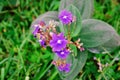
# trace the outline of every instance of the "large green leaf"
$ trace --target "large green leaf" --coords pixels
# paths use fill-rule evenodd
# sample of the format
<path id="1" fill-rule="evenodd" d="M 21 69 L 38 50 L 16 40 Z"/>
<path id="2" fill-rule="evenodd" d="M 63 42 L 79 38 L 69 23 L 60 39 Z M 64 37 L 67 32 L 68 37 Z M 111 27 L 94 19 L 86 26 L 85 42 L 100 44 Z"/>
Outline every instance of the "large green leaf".
<path id="1" fill-rule="evenodd" d="M 70 11 L 73 15 L 74 16 L 76 17 L 76 21 L 72 23 L 70 24 L 72 25 L 63 25 L 60 21 L 60 27 L 59 25 L 61 32 L 64 32 L 67 37 L 68 33 L 70 33 L 70 36 L 73 37 L 77 36 L 79 33 L 82 27 L 81 26 L 81 18 L 79 10 L 75 7 L 75 6 L 71 5 L 67 7 L 66 10 Z"/>
<path id="2" fill-rule="evenodd" d="M 94 4 L 93 0 L 61 0 L 61 1 L 59 9 L 60 11 L 64 9 L 68 6 L 72 4 L 79 9 L 80 12 L 82 16 L 82 19 L 86 19 L 90 18 L 93 12 L 93 4 L 94 6 L 93 2 Z"/>
<path id="3" fill-rule="evenodd" d="M 88 50 L 93 53 L 97 53 L 108 52 L 112 52 L 116 47 L 120 46 L 120 36 L 115 32 L 113 32 L 114 34 L 113 38 L 108 41 L 105 43 L 99 46 L 93 48 L 89 48 Z"/>
<path id="4" fill-rule="evenodd" d="M 88 20 L 83 20 L 82 23 L 82 27 L 81 34 L 80 32 L 78 39 L 79 37 L 84 44 L 84 47 L 86 47 L 90 48 L 99 46 L 105 43 L 113 38 L 115 30 L 108 24 L 102 21 L 93 19 L 86 19 Z"/>
<path id="5" fill-rule="evenodd" d="M 63 80 L 73 80 L 78 74 L 82 69 L 83 68 L 85 64 L 87 59 L 87 54 L 88 56 L 87 52 L 82 52 L 78 51 L 77 56 L 78 57 L 73 57 L 71 54 L 70 56 L 67 60 L 67 62 L 71 62 L 72 64 L 71 71 L 68 73 L 62 73 L 64 72 L 60 73 L 60 75 L 62 79 Z"/>

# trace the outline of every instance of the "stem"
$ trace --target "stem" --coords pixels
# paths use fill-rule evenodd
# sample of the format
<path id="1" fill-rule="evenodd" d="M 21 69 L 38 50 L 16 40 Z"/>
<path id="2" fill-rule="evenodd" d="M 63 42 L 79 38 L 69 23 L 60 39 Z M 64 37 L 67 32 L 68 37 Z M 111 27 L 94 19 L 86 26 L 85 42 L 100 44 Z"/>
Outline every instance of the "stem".
<path id="1" fill-rule="evenodd" d="M 76 26 L 76 22 L 75 21 L 73 28 L 72 35 L 75 30 Z"/>
<path id="2" fill-rule="evenodd" d="M 3 59 L 1 62 L 0 60 L 0 65 L 1 65 L 7 61 L 9 59 L 7 58 Z"/>
<path id="3" fill-rule="evenodd" d="M 23 48 L 23 47 L 30 36 L 31 34 L 31 32 L 28 32 L 28 36 L 24 39 L 20 46 L 21 47 L 17 47 L 18 51 L 18 55 L 21 61 L 21 64 L 24 66 L 25 63 L 24 62 L 23 55 L 22 57 L 21 51 Z M 24 68 L 25 72 L 26 72 L 25 66 Z"/>
<path id="4" fill-rule="evenodd" d="M 52 76 L 51 76 L 49 80 L 51 80 L 55 79 L 55 78 L 58 73 L 58 71 L 55 71 Z"/>
<path id="5" fill-rule="evenodd" d="M 4 80 L 5 76 L 4 73 L 5 75 L 5 68 L 3 68 L 5 67 L 1 68 L 1 80 Z"/>
<path id="6" fill-rule="evenodd" d="M 68 24 L 68 38 L 69 42 L 71 40 L 70 33 L 71 35 L 70 30 L 70 24 Z"/>
<path id="7" fill-rule="evenodd" d="M 101 46 L 102 50 L 103 49 L 112 59 L 113 57 L 105 48 Z"/>
<path id="8" fill-rule="evenodd" d="M 99 75 L 97 80 L 101 80 L 102 77 L 105 77 L 103 75 L 110 66 L 112 66 L 116 59 L 117 58 L 120 56 L 120 52 L 118 52 L 118 53 L 112 61 L 110 62 L 109 67 L 105 67 L 100 75 Z"/>
<path id="9" fill-rule="evenodd" d="M 48 70 L 52 67 L 52 64 L 50 64 L 44 72 L 40 75 L 39 80 L 43 77 Z"/>

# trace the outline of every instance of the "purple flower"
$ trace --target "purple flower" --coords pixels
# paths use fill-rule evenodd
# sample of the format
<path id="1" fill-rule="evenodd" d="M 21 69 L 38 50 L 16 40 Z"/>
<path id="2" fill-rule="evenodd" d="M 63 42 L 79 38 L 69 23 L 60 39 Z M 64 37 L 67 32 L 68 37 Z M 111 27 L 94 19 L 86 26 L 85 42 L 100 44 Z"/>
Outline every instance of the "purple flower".
<path id="1" fill-rule="evenodd" d="M 66 48 L 67 42 L 67 40 L 65 38 L 63 33 L 58 34 L 58 35 L 54 33 L 52 35 L 52 40 L 50 40 L 50 46 L 52 47 L 53 51 L 60 51 L 65 48 Z"/>
<path id="2" fill-rule="evenodd" d="M 80 50 L 81 52 L 85 50 L 85 48 L 81 47 Z"/>
<path id="3" fill-rule="evenodd" d="M 40 21 L 40 23 L 39 23 L 42 27 L 46 25 L 44 21 Z"/>
<path id="4" fill-rule="evenodd" d="M 61 58 L 64 59 L 66 59 L 70 52 L 69 50 L 65 49 L 63 50 L 54 52 Z"/>
<path id="5" fill-rule="evenodd" d="M 62 64 L 58 66 L 59 71 L 65 71 L 66 73 L 70 72 L 70 68 L 71 64 L 65 63 L 67 64 Z"/>
<path id="6" fill-rule="evenodd" d="M 59 16 L 58 16 L 60 20 L 61 20 L 63 24 L 68 24 L 72 22 L 73 17 L 72 13 L 66 10 L 62 10 L 59 14 Z"/>
<path id="7" fill-rule="evenodd" d="M 39 42 L 42 47 L 45 47 L 45 41 L 41 39 L 40 38 Z"/>
<path id="8" fill-rule="evenodd" d="M 32 33 L 34 36 L 35 38 L 36 36 L 39 31 L 40 30 L 39 25 L 34 25 L 35 28 L 33 32 Z"/>

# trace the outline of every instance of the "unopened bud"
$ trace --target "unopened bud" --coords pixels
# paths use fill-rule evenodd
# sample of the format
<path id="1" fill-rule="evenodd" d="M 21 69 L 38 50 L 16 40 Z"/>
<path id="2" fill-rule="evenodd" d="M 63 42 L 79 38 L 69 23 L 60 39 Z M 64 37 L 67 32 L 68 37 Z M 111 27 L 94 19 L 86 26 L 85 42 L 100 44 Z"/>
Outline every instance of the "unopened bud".
<path id="1" fill-rule="evenodd" d="M 26 75 L 25 80 L 29 80 L 29 76 L 27 76 Z"/>

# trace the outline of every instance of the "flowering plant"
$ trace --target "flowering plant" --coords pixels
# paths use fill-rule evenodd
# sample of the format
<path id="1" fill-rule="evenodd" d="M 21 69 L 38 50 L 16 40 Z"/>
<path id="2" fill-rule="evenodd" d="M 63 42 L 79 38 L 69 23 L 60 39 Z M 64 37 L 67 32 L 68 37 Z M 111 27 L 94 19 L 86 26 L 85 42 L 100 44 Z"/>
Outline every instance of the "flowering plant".
<path id="1" fill-rule="evenodd" d="M 34 21 L 33 22 L 31 26 L 34 37 L 37 38 L 38 41 L 43 48 L 45 48 L 50 47 L 52 51 L 55 56 L 53 62 L 52 60 L 52 64 L 56 66 L 62 79 L 69 80 L 73 80 L 86 63 L 88 52 L 97 53 L 99 53 L 104 52 L 104 48 L 105 49 L 110 52 L 114 50 L 116 47 L 120 46 L 120 38 L 119 36 L 113 28 L 108 24 L 102 21 L 94 19 L 90 19 L 93 12 L 93 0 L 61 0 L 59 11 L 59 12 L 54 11 L 50 11 L 42 15 L 41 15 Z"/>

